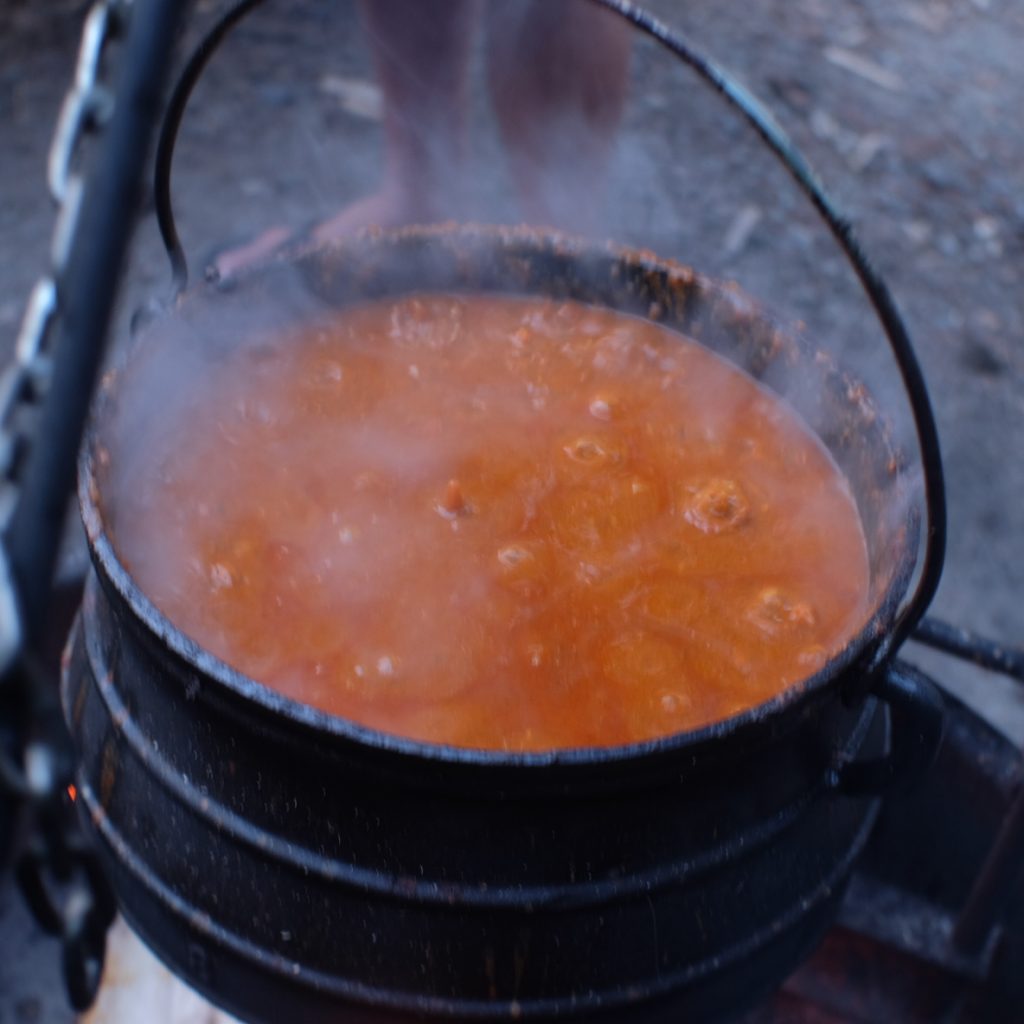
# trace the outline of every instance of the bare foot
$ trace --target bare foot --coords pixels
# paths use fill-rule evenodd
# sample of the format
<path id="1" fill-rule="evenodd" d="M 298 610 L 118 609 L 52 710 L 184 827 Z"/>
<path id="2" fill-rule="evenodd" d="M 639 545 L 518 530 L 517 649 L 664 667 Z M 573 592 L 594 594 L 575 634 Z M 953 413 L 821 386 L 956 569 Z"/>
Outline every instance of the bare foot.
<path id="1" fill-rule="evenodd" d="M 234 276 L 240 271 L 266 260 L 292 237 L 292 232 L 284 226 L 274 226 L 244 245 L 224 251 L 218 254 L 206 269 L 207 280 L 225 280 Z"/>
<path id="2" fill-rule="evenodd" d="M 386 189 L 356 201 L 343 209 L 338 214 L 314 227 L 309 235 L 314 242 L 323 243 L 334 241 L 351 235 L 368 227 L 392 228 L 441 218 L 429 214 L 425 204 L 412 201 L 393 190 Z"/>
<path id="3" fill-rule="evenodd" d="M 332 217 L 312 227 L 306 236 L 315 243 L 327 243 L 341 239 L 369 227 L 389 228 L 443 218 L 428 215 L 424 204 L 408 201 L 393 190 L 385 189 L 354 202 Z M 299 236 L 286 227 L 279 225 L 268 229 L 247 244 L 220 252 L 207 269 L 207 276 L 209 280 L 225 281 L 252 266 L 266 262 L 290 242 L 297 241 Z"/>

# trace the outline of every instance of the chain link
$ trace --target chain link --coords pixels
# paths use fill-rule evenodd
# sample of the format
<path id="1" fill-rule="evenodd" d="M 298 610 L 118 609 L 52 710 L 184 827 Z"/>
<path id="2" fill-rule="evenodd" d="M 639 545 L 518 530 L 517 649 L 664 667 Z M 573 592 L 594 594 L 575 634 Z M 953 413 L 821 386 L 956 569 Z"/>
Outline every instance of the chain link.
<path id="1" fill-rule="evenodd" d="M 132 0 L 97 0 L 87 15 L 71 87 L 62 105 L 47 161 L 47 184 L 58 209 L 52 240 L 49 270 L 32 289 L 16 342 L 13 362 L 0 377 L 0 709 L 7 713 L 15 732 L 0 734 L 0 801 L 12 800 L 33 814 L 36 835 L 18 859 L 17 876 L 23 893 L 41 926 L 61 937 L 66 985 L 73 1007 L 81 1010 L 94 999 L 102 970 L 105 935 L 115 911 L 113 896 L 94 854 L 81 840 L 66 790 L 74 773 L 52 681 L 31 664 L 24 646 L 24 627 L 7 547 L 9 527 L 16 510 L 26 457 L 52 376 L 54 325 L 61 312 L 61 279 L 77 228 L 84 183 L 80 171 L 83 137 L 104 127 L 114 110 L 114 92 L 103 82 L 108 45 L 125 33 Z"/>
<path id="2" fill-rule="evenodd" d="M 100 1 L 91 8 L 84 26 L 72 87 L 63 101 L 48 159 L 48 181 L 51 194 L 55 202 L 64 203 L 73 163 L 83 132 L 100 126 L 109 118 L 112 108 L 112 94 L 99 81 L 102 57 L 108 42 L 116 36 L 123 25 L 125 4 L 119 0 Z"/>
<path id="3" fill-rule="evenodd" d="M 101 81 L 107 45 L 123 33 L 132 0 L 98 0 L 87 15 L 71 88 L 63 102 L 48 157 L 47 176 L 50 193 L 59 207 L 51 249 L 51 269 L 33 288 L 16 342 L 14 361 L 0 377 L 0 539 L 6 534 L 18 502 L 18 483 L 40 406 L 46 394 L 52 371 L 51 347 L 54 323 L 59 311 L 59 279 L 75 232 L 82 192 L 82 180 L 77 170 L 83 136 L 104 126 L 113 110 L 113 92 Z M 0 680 L 7 676 L 22 647 L 23 631 L 15 587 L 5 547 L 0 543 Z"/>

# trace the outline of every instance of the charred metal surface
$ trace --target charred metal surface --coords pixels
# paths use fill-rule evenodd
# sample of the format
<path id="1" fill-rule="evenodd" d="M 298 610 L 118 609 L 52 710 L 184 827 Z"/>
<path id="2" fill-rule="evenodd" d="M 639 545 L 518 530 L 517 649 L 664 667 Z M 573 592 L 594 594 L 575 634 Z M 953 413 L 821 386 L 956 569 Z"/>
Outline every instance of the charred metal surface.
<path id="1" fill-rule="evenodd" d="M 860 874 L 853 879 L 839 919 L 841 926 L 862 936 L 972 981 L 984 980 L 991 967 L 997 938 L 994 934 L 986 946 L 972 955 L 958 950 L 954 942 L 955 917 L 945 909 L 914 893 L 888 885 L 870 875 Z"/>
<path id="2" fill-rule="evenodd" d="M 864 870 L 882 882 L 929 904 L 935 913 L 945 915 L 951 924 L 956 922 L 980 876 L 1019 792 L 1019 750 L 950 697 L 947 733 L 935 767 L 914 794 L 895 794 L 887 803 L 863 864 Z M 930 959 L 958 976 L 966 1007 L 957 1021 L 1020 1021 L 1024 1000 L 1024 885 L 1018 872 L 1004 879 L 998 894 L 998 911 L 989 922 L 993 926 L 973 950 L 951 944 Z M 985 969 L 982 981 L 960 969 L 966 962 Z"/>
<path id="3" fill-rule="evenodd" d="M 949 728 L 936 765 L 915 792 L 888 799 L 860 868 L 848 888 L 837 923 L 816 952 L 785 984 L 782 991 L 744 1019 L 743 1024 L 872 1024 L 877 1022 L 971 1024 L 1019 1024 L 1024 1015 L 1024 884 L 1007 879 L 999 891 L 999 920 L 976 951 L 959 949 L 954 937 L 958 917 L 1009 814 L 1014 800 L 1019 751 L 959 703 L 949 701 Z"/>
<path id="4" fill-rule="evenodd" d="M 80 736 L 83 769 L 79 797 L 98 835 L 125 912 L 151 944 L 195 985 L 249 1020 L 276 1020 L 283 1006 L 302 1007 L 304 1020 L 358 1020 L 359 1006 L 371 1005 L 395 1015 L 425 1010 L 439 1020 L 501 1019 L 517 1004 L 525 1019 L 546 1020 L 571 1013 L 584 1020 L 601 1008 L 629 1021 L 664 1019 L 658 1002 L 714 1017 L 739 977 L 751 998 L 775 984 L 828 926 L 855 855 L 867 838 L 878 801 L 828 797 L 827 773 L 779 780 L 790 801 L 767 809 L 768 785 L 739 797 L 726 815 L 721 808 L 741 776 L 764 777 L 773 751 L 765 751 L 759 767 L 741 757 L 690 776 L 679 763 L 658 781 L 620 766 L 602 787 L 597 766 L 583 791 L 543 770 L 516 794 L 478 792 L 475 777 L 456 789 L 457 776 L 420 764 L 418 786 L 379 774 L 355 751 L 345 751 L 327 737 L 294 735 L 208 701 L 209 680 L 193 698 L 186 694 L 187 676 L 160 671 L 124 637 L 115 671 L 107 673 L 101 639 L 122 626 L 84 624 L 65 684 L 72 704 L 79 686 L 88 691 Z M 119 774 L 105 804 L 99 792 L 110 743 L 118 750 Z M 862 752 L 878 751 L 884 733 L 876 726 L 856 731 Z M 464 763 L 460 774 L 474 777 L 480 768 Z"/>

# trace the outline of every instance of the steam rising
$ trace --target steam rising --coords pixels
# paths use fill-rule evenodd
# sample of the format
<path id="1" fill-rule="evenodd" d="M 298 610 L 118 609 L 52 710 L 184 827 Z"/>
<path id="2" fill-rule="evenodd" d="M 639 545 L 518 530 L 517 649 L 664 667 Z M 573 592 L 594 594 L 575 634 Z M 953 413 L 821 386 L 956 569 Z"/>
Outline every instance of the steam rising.
<path id="1" fill-rule="evenodd" d="M 556 3 L 487 3 L 487 24 L 476 24 L 469 5 L 447 1 L 441 6 L 455 13 L 446 29 L 426 2 L 368 4 L 367 35 L 375 49 L 375 75 L 385 95 L 383 170 L 378 179 L 360 183 L 365 200 L 325 222 L 323 238 L 344 237 L 366 226 L 472 217 L 486 221 L 528 221 L 631 242 L 654 242 L 660 252 L 721 272 L 747 268 L 752 255 L 771 265 L 764 234 L 773 230 L 774 189 L 786 184 L 780 174 L 755 179 L 756 200 L 769 215 L 755 218 L 737 250 L 736 234 L 720 228 L 733 224 L 735 209 L 719 211 L 701 206 L 702 175 L 731 173 L 741 181 L 751 152 L 727 129 L 727 156 L 706 158 L 697 145 L 680 156 L 651 128 L 666 97 L 652 88 L 648 48 L 634 53 L 628 108 L 624 110 L 630 53 L 618 23 L 578 0 Z M 131 363 L 131 387 L 118 389 L 115 432 L 122 442 L 110 467 L 106 506 L 114 531 L 145 511 L 137 497 L 162 467 L 152 454 L 172 448 L 178 426 L 206 396 L 224 360 L 236 347 L 275 344 L 296 325 L 321 316 L 325 307 L 302 273 L 281 267 L 230 290 L 186 302 L 180 312 L 156 326 Z M 916 467 L 900 466 L 898 483 L 865 467 L 879 458 L 876 449 L 859 456 L 849 434 L 869 427 L 877 420 L 868 397 L 851 381 L 844 401 L 859 415 L 838 418 L 836 396 L 824 393 L 825 361 L 781 357 L 753 370 L 794 406 L 830 447 L 849 453 L 843 467 L 857 482 L 880 585 L 888 581 L 886 553 L 891 553 L 917 486 Z M 338 442 L 339 454 L 359 450 L 410 483 L 445 474 L 445 460 L 457 461 L 464 452 L 437 453 L 427 441 L 411 441 L 390 427 L 397 410 L 382 407 Z M 395 569 L 386 559 L 372 566 L 361 565 L 346 522 L 323 522 L 322 547 L 363 589 L 368 607 L 394 587 Z M 673 119 L 697 137 L 709 131 L 706 99 L 695 100 L 672 71 Z M 733 411 L 720 396 L 708 395 L 708 429 L 726 431 Z M 392 4 L 410 12 L 405 38 L 380 25 Z M 752 277 L 776 307 L 790 309 L 790 295 L 771 287 L 770 274 Z M 846 325 L 850 351 L 861 351 L 868 325 Z M 334 167 L 320 139 L 309 133 L 321 173 Z M 714 346 L 731 328 L 709 323 L 705 340 Z M 148 551 L 155 564 L 178 556 L 172 545 Z M 248 396 L 228 390 L 222 400 L 246 405 Z M 791 293 L 808 306 L 805 280 Z M 320 181 L 318 191 L 333 203 L 330 181 Z M 358 300 L 358 273 L 345 301 Z M 389 94 L 404 98 L 404 109 L 386 102 Z M 486 396 L 500 416 L 501 395 Z M 282 466 L 279 486 L 288 487 L 287 466 Z M 426 23 L 432 33 L 430 46 L 423 44 Z M 249 411 L 254 418 L 263 414 L 257 402 Z M 336 369 L 324 367 L 329 384 Z M 345 258 L 359 258 L 353 246 Z"/>

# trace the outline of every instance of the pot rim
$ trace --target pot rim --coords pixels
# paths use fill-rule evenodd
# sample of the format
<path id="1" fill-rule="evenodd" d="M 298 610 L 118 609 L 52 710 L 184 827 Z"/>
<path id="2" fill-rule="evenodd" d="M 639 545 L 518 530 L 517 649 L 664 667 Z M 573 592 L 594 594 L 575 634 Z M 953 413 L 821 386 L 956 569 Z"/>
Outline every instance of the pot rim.
<path id="1" fill-rule="evenodd" d="M 624 745 L 555 748 L 543 751 L 508 751 L 433 743 L 375 729 L 297 701 L 256 680 L 218 658 L 174 625 L 150 600 L 118 556 L 103 519 L 94 453 L 99 437 L 100 415 L 109 396 L 102 393 L 93 410 L 91 424 L 79 455 L 77 496 L 93 562 L 149 633 L 192 668 L 218 684 L 232 696 L 292 723 L 338 740 L 419 761 L 491 768 L 539 769 L 551 766 L 610 766 L 650 758 L 685 754 L 795 712 L 821 695 L 858 662 L 872 671 L 893 654 L 885 642 L 893 633 L 899 603 L 909 586 L 918 558 L 912 539 L 902 546 L 899 562 L 862 627 L 817 671 L 768 700 L 731 716 L 693 729 Z M 610 243 L 597 244 L 531 228 L 493 228 L 451 224 L 403 228 L 393 231 L 370 229 L 341 244 L 356 242 L 362 237 L 425 240 L 463 235 L 550 243 L 582 253 L 600 249 L 606 254 L 682 279 L 743 299 L 765 319 L 761 306 L 734 285 L 710 278 L 681 263 L 659 257 L 650 252 Z M 318 249 L 329 253 L 333 247 L 328 245 L 284 253 L 284 260 L 307 256 Z M 910 501 L 906 513 L 910 538 L 916 536 L 917 515 Z"/>

